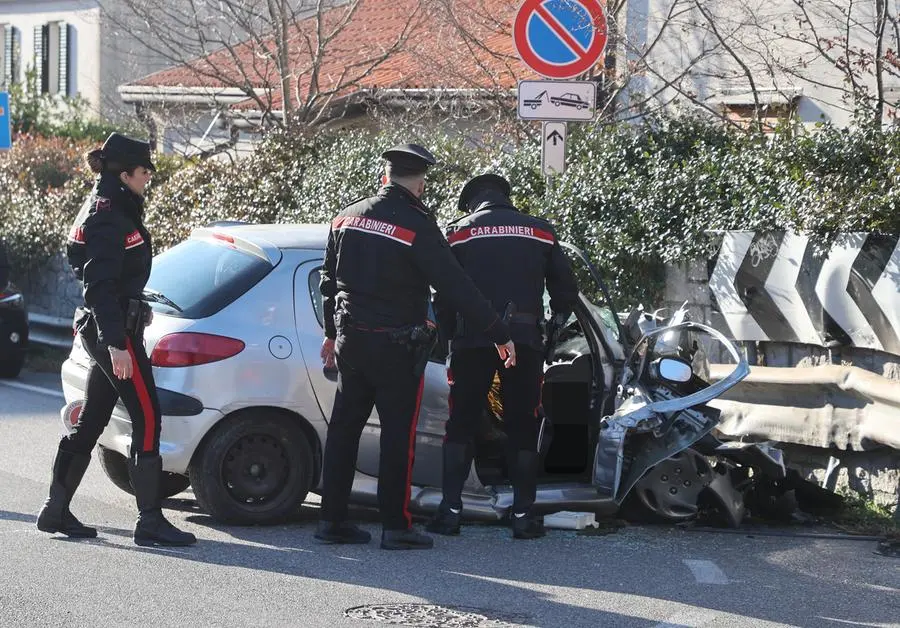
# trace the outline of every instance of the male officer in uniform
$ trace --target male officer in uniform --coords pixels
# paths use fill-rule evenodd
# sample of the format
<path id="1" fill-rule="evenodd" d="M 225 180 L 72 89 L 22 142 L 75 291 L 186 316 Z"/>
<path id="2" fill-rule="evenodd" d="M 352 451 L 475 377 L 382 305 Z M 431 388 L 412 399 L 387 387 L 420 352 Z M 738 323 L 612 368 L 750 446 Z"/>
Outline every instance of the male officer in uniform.
<path id="1" fill-rule="evenodd" d="M 472 212 L 448 226 L 448 239 L 453 252 L 478 287 L 508 324 L 516 349 L 517 368 L 500 371 L 504 425 L 509 438 L 511 477 L 515 491 L 511 517 L 514 539 L 533 539 L 544 535 L 543 524 L 530 513 L 536 494 L 536 478 L 539 461 L 537 442 L 543 367 L 543 298 L 545 282 L 550 295 L 550 305 L 555 316 L 568 318 L 574 307 L 578 291 L 572 269 L 557 240 L 554 229 L 547 221 L 521 213 L 510 201 L 510 184 L 500 176 L 485 173 L 470 180 L 463 188 L 458 206 L 461 211 Z M 438 321 L 451 339 L 450 383 L 450 413 L 443 450 L 443 498 L 439 510 L 426 529 L 439 534 L 458 534 L 460 530 L 461 493 L 472 462 L 472 439 L 485 408 L 487 397 L 499 364 L 483 332 L 459 317 L 455 308 L 438 289 L 435 301 Z"/>
<path id="2" fill-rule="evenodd" d="M 378 499 L 383 524 L 382 549 L 430 549 L 433 539 L 412 529 L 408 508 L 418 412 L 424 380 L 421 371 L 436 330 L 426 325 L 431 284 L 464 316 L 468 325 L 480 332 L 508 367 L 515 365 L 515 349 L 508 328 L 456 261 L 431 212 L 419 201 L 424 190 L 426 169 L 435 163 L 433 155 L 421 146 L 406 144 L 387 150 L 382 156 L 387 162 L 385 184 L 374 197 L 355 201 L 332 221 L 319 287 L 324 299 L 325 336 L 321 354 L 326 367 L 338 366 L 338 385 L 325 448 L 321 519 L 315 537 L 326 543 L 367 543 L 371 535 L 347 522 L 347 504 L 353 481 L 360 435 L 375 405 L 381 424 Z"/>

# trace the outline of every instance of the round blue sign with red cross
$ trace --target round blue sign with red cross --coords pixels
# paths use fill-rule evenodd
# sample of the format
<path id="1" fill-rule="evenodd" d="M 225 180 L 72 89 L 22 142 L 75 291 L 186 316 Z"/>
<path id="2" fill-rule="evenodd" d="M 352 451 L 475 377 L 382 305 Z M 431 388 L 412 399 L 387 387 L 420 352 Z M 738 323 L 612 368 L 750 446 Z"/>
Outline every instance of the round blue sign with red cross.
<path id="1" fill-rule="evenodd" d="M 607 26 L 605 14 L 599 0 L 524 0 L 516 16 L 513 27 L 514 45 L 523 62 L 536 72 L 548 78 L 561 79 L 574 77 L 586 71 L 596 64 L 602 54 L 607 42 Z"/>

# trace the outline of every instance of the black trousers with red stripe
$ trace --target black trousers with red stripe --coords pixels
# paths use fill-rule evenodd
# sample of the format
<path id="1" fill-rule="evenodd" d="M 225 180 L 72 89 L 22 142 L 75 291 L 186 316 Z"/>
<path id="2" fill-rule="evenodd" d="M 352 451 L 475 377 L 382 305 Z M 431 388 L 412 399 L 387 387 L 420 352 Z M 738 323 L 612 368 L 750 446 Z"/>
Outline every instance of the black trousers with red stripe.
<path id="1" fill-rule="evenodd" d="M 132 359 L 133 374 L 131 379 L 121 380 L 114 375 L 107 347 L 98 344 L 96 324 L 91 320 L 81 332 L 81 339 L 84 347 L 92 359 L 87 376 L 84 403 L 74 433 L 64 438 L 60 444 L 60 450 L 89 455 L 109 421 L 117 400 L 121 398 L 132 422 L 131 455 L 157 455 L 159 451 L 160 431 L 160 408 L 150 363 L 143 344 L 143 338 L 127 335 L 127 347 Z"/>
<path id="2" fill-rule="evenodd" d="M 494 346 L 453 350 L 450 360 L 450 415 L 446 427 L 446 441 L 469 445 L 476 432 L 487 403 L 487 397 L 496 373 L 500 373 L 504 425 L 509 441 L 511 452 L 536 450 L 539 427 L 539 411 L 543 371 L 541 352 L 524 344 L 516 344 L 516 366 L 505 369 Z"/>
<path id="3" fill-rule="evenodd" d="M 406 530 L 412 523 L 409 511 L 410 485 L 414 461 L 416 429 L 424 379 L 413 375 L 414 360 L 407 348 L 391 341 L 387 333 L 351 330 L 339 334 L 336 341 L 338 385 L 325 445 L 322 505 L 322 520 L 339 523 L 347 519 L 348 502 L 355 473 L 360 436 L 373 410 L 377 409 L 380 426 L 380 449 L 378 491 L 379 508 L 384 530 Z"/>

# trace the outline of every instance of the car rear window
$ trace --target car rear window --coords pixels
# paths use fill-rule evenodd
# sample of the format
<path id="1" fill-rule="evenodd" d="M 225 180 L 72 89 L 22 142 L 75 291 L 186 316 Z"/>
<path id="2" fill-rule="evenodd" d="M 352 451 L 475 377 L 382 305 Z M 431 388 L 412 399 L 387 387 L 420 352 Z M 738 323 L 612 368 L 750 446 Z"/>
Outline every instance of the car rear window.
<path id="1" fill-rule="evenodd" d="M 165 304 L 151 303 L 153 309 L 173 316 L 194 319 L 211 316 L 231 303 L 259 282 L 273 267 L 269 262 L 259 257 L 227 246 L 200 240 L 187 240 L 155 257 L 147 288 L 161 293 L 181 308 L 181 313 Z"/>

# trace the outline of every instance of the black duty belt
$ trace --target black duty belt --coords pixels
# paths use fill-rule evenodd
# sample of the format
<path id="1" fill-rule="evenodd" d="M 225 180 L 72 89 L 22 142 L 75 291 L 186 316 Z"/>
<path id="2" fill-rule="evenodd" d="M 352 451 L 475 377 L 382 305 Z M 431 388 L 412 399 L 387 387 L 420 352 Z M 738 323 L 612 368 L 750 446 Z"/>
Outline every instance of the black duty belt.
<path id="1" fill-rule="evenodd" d="M 508 318 L 508 323 L 515 323 L 532 325 L 536 325 L 538 321 L 536 314 L 524 313 L 517 313 L 510 314 Z"/>

